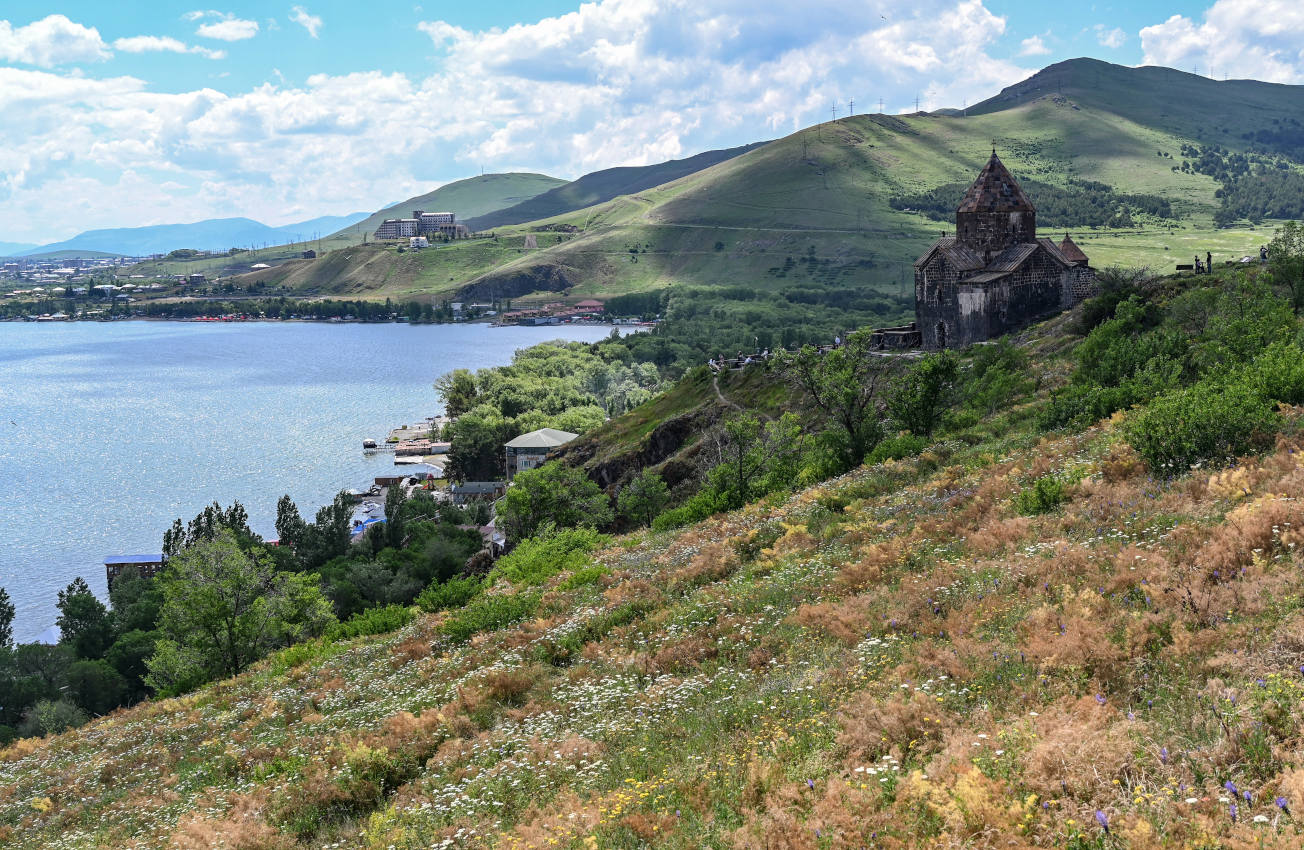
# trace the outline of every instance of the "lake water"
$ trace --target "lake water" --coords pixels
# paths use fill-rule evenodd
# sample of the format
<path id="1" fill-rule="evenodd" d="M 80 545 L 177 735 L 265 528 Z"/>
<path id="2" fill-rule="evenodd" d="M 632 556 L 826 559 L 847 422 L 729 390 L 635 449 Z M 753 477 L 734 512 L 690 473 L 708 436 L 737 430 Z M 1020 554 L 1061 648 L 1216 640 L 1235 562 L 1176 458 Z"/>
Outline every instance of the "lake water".
<path id="1" fill-rule="evenodd" d="M 367 487 L 375 476 L 395 469 L 392 454 L 362 455 L 363 438 L 383 440 L 390 428 L 441 413 L 432 382 L 446 370 L 507 364 L 515 350 L 559 338 L 593 342 L 610 334 L 610 326 L 494 327 L 483 325 L 414 326 L 383 324 L 117 322 L 113 323 L 0 323 L 0 527 L 0 580 L 16 606 L 15 640 L 46 638 L 56 616 L 56 593 L 80 574 L 102 598 L 107 598 L 104 556 L 160 552 L 162 532 L 178 517 L 188 521 L 208 503 L 242 501 L 255 531 L 274 538 L 275 501 L 288 492 L 308 519 L 341 489 Z"/>

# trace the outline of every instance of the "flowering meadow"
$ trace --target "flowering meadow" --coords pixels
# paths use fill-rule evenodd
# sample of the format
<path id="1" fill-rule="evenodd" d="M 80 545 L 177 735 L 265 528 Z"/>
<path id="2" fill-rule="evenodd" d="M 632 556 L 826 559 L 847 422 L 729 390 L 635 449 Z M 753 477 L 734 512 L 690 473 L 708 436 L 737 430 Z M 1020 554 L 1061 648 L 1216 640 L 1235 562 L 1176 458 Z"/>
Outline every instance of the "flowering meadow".
<path id="1" fill-rule="evenodd" d="M 241 675 L 178 698 L 123 709 L 59 737 L 21 740 L 0 753 L 0 845 L 9 848 L 367 848 L 671 848 L 1154 847 L 1296 848 L 1304 841 L 1304 568 L 1304 440 L 1292 409 L 1274 448 L 1226 468 L 1156 479 L 1126 441 L 1124 413 L 1072 434 L 1035 432 L 1028 411 L 1015 408 L 913 458 L 865 467 L 789 497 L 775 497 L 682 530 L 619 537 L 582 568 L 561 570 L 537 587 L 493 586 L 514 621 L 497 629 L 451 628 L 460 610 L 422 616 L 396 632 L 344 642 L 315 641 L 285 649 Z"/>

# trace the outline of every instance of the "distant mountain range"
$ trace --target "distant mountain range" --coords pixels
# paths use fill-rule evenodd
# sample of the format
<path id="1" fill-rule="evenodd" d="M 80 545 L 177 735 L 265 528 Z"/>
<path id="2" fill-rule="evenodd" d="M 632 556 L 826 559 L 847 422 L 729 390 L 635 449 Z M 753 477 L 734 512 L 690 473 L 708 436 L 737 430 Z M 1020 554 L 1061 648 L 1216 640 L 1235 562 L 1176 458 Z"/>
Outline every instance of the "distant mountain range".
<path id="1" fill-rule="evenodd" d="M 193 223 L 90 230 L 64 241 L 37 246 L 0 242 L 0 252 L 13 256 L 33 257 L 58 252 L 65 256 L 72 256 L 71 252 L 85 251 L 132 256 L 160 254 L 183 248 L 211 251 L 224 251 L 234 247 L 248 248 L 310 239 L 317 235 L 324 236 L 367 218 L 370 213 L 358 212 L 343 216 L 324 216 L 301 222 L 274 227 L 244 217 L 207 220 Z"/>
<path id="2" fill-rule="evenodd" d="M 15 256 L 21 253 L 39 247 L 31 243 L 4 242 L 0 240 L 0 256 Z"/>

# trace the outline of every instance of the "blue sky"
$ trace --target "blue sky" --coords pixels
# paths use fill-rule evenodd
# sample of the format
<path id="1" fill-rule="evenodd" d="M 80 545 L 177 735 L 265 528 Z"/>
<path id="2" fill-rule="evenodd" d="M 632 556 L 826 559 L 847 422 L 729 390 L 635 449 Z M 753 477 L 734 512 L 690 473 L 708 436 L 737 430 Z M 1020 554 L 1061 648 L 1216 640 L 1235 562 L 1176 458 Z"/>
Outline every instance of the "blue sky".
<path id="1" fill-rule="evenodd" d="M 926 109 L 975 102 L 1057 60 L 1085 55 L 1123 64 L 1163 64 L 1199 72 L 1295 83 L 1304 80 L 1304 4 L 1275 0 L 1080 5 L 997 0 L 811 1 L 780 6 L 747 0 L 627 0 L 382 4 L 322 0 L 193 4 L 66 1 L 34 5 L 0 0 L 0 241 L 50 242 L 93 227 L 129 226 L 244 215 L 273 224 L 376 207 L 484 171 L 529 170 L 570 178 L 598 168 L 646 163 L 782 135 L 828 117 L 832 101 L 866 111 L 882 97 L 889 113 L 910 110 L 917 95 Z"/>

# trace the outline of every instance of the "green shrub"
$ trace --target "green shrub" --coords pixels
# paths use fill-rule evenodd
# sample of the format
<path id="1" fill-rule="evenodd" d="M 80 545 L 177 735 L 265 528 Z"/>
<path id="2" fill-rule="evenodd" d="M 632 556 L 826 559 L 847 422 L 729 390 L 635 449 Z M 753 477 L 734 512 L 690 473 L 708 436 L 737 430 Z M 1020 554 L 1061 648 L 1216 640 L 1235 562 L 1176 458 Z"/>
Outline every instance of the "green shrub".
<path id="1" fill-rule="evenodd" d="M 1020 514 L 1032 516 L 1051 512 L 1067 499 L 1064 482 L 1053 476 L 1044 476 L 1034 481 L 1032 485 L 1018 494 L 1013 503 Z"/>
<path id="2" fill-rule="evenodd" d="M 320 663 L 344 651 L 327 637 L 299 642 L 272 654 L 269 658 L 268 671 L 274 675 L 281 675 L 294 668 L 307 663 Z"/>
<path id="3" fill-rule="evenodd" d="M 872 465 L 889 460 L 893 460 L 916 456 L 926 448 L 929 443 L 927 438 L 910 434 L 903 434 L 898 436 L 884 439 L 873 449 L 865 459 L 865 465 Z"/>
<path id="4" fill-rule="evenodd" d="M 546 524 L 537 536 L 521 541 L 512 552 L 500 559 L 491 573 L 491 579 L 500 576 L 518 586 L 536 586 L 562 571 L 582 569 L 590 564 L 589 554 L 610 539 L 588 527 L 555 529 Z"/>
<path id="5" fill-rule="evenodd" d="M 1165 476 L 1179 475 L 1195 465 L 1206 462 L 1223 462 L 1267 446 L 1277 428 L 1278 418 L 1269 400 L 1248 380 L 1229 383 L 1202 382 L 1191 387 L 1164 394 L 1130 417 L 1125 427 L 1127 440 L 1147 462 L 1154 473 Z"/>
<path id="6" fill-rule="evenodd" d="M 1294 405 L 1304 403 L 1304 352 L 1297 343 L 1289 342 L 1279 342 L 1271 345 L 1260 354 L 1237 375 L 1237 381 L 1247 386 L 1266 399 Z"/>
<path id="7" fill-rule="evenodd" d="M 386 633 L 403 627 L 411 623 L 415 615 L 411 608 L 398 605 L 389 605 L 359 612 L 344 622 L 336 623 L 329 627 L 326 633 L 328 639 L 334 641 L 348 640 L 356 637 Z"/>
<path id="8" fill-rule="evenodd" d="M 677 528 L 697 522 L 725 509 L 719 496 L 711 490 L 703 490 L 678 507 L 663 512 L 653 521 L 652 528 L 657 531 L 662 531 Z"/>
<path id="9" fill-rule="evenodd" d="M 1135 400 L 1130 387 L 1106 387 L 1090 384 L 1072 384 L 1054 393 L 1037 412 L 1037 425 L 1044 430 L 1071 425 L 1082 426 L 1091 424 L 1133 404 Z"/>
<path id="10" fill-rule="evenodd" d="M 443 610 L 463 607 L 480 593 L 484 585 L 482 580 L 473 576 L 453 577 L 445 582 L 432 582 L 415 600 L 416 605 L 426 612 L 433 613 Z"/>
<path id="11" fill-rule="evenodd" d="M 464 642 L 477 633 L 501 628 L 523 620 L 534 612 L 540 598 L 537 592 L 506 595 L 480 595 L 454 614 L 441 626 L 441 631 L 455 642 Z"/>

